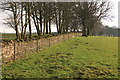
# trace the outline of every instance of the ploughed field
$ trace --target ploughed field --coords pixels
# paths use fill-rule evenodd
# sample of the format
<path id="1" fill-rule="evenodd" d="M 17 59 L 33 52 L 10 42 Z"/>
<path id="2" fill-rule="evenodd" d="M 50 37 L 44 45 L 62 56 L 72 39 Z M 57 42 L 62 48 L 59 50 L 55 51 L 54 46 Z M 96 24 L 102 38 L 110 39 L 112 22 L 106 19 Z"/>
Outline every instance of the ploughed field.
<path id="1" fill-rule="evenodd" d="M 4 64 L 2 68 L 3 70 L 3 75 L 2 73 L 3 78 L 118 78 L 118 69 L 119 71 L 118 64 L 118 37 L 98 37 L 100 36 L 93 37 L 89 36 L 91 37 L 79 37 L 73 38 L 69 40 L 62 42 L 52 46 L 45 50 L 38 53 L 33 53 L 26 57 L 26 58 L 14 61 L 14 62 L 6 64 Z"/>

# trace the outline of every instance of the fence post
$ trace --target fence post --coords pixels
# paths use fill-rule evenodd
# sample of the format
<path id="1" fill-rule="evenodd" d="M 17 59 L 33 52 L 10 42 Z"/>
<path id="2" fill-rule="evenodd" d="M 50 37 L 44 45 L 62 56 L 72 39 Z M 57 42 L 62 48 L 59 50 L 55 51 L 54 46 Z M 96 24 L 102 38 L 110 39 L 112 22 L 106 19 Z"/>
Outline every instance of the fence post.
<path id="1" fill-rule="evenodd" d="M 50 38 L 48 39 L 49 41 L 49 48 L 51 44 L 50 43 Z"/>
<path id="2" fill-rule="evenodd" d="M 58 40 L 58 44 L 59 42 L 59 35 L 57 36 Z"/>
<path id="3" fill-rule="evenodd" d="M 63 33 L 63 41 L 65 41 L 65 37 Z"/>
<path id="4" fill-rule="evenodd" d="M 38 38 L 37 40 L 37 53 L 38 51 Z"/>
<path id="5" fill-rule="evenodd" d="M 64 40 L 64 34 L 63 36 L 63 42 Z"/>
<path id="6" fill-rule="evenodd" d="M 75 37 L 75 32 L 73 32 L 73 36 Z"/>
<path id="7" fill-rule="evenodd" d="M 65 40 L 65 33 L 64 35 L 64 42 Z"/>
<path id="8" fill-rule="evenodd" d="M 16 42 L 14 40 L 14 49 L 13 60 L 14 62 L 16 59 Z"/>
<path id="9" fill-rule="evenodd" d="M 68 41 L 69 39 L 69 32 L 68 34 Z"/>

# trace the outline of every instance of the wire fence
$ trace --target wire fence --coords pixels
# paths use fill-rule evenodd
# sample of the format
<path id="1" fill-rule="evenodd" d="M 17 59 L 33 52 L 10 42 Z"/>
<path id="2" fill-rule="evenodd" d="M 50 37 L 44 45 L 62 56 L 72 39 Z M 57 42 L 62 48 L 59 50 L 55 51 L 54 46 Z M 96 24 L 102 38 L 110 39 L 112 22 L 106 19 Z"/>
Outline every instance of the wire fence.
<path id="1" fill-rule="evenodd" d="M 35 53 L 43 50 L 57 43 L 59 43 L 70 39 L 74 37 L 81 36 L 81 33 L 67 33 L 69 34 L 64 34 L 56 36 L 45 38 L 39 39 L 35 39 L 31 41 L 19 42 L 13 42 L 6 45 L 2 45 L 2 63 L 8 63 L 14 61 L 18 59 L 20 59 L 27 56 L 29 52 L 30 53 Z"/>

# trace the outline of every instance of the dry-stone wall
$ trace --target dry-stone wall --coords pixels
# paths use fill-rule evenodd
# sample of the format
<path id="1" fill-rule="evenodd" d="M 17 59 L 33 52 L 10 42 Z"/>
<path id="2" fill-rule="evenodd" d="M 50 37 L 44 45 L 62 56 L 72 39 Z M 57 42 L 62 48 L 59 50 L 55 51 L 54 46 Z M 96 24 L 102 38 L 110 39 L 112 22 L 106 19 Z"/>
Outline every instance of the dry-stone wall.
<path id="1" fill-rule="evenodd" d="M 17 43 L 19 42 L 10 41 L 10 42 L 6 44 L 7 43 L 1 43 L 2 47 L 2 59 L 3 63 L 6 63 L 11 62 L 19 58 L 22 58 L 26 56 L 28 52 L 29 53 L 35 53 L 37 50 L 37 52 L 42 50 L 48 47 L 50 47 L 50 46 L 55 44 L 69 39 L 76 36 L 80 36 L 82 34 L 78 33 L 68 33 L 70 34 L 65 34 L 57 36 L 52 37 L 45 39 L 46 38 L 35 40 L 23 42 L 21 42 Z"/>

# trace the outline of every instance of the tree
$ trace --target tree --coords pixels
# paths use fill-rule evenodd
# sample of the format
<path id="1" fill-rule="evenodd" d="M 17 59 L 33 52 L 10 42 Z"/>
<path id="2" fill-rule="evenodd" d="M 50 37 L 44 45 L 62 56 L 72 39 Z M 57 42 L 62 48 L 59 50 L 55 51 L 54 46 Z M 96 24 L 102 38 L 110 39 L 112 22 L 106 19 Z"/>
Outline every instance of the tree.
<path id="1" fill-rule="evenodd" d="M 111 16 L 108 14 L 112 7 L 110 4 L 110 2 L 101 2 L 97 1 L 99 2 L 95 2 L 89 1 L 91 2 L 82 2 L 77 4 L 78 6 L 76 11 L 76 15 L 78 15 L 78 17 L 81 21 L 83 26 L 83 36 L 85 36 L 89 35 L 89 31 L 90 33 L 89 29 L 90 30 L 88 26 L 87 28 L 86 24 L 88 24 L 88 21 L 90 24 L 90 21 L 87 20 L 95 21 L 94 22 L 95 24 L 98 20 L 99 21 L 104 18 L 108 18 Z"/>
<path id="2" fill-rule="evenodd" d="M 18 29 L 18 26 L 20 22 L 19 14 L 20 14 L 20 9 L 19 9 L 19 6 L 16 5 L 19 5 L 19 3 L 18 2 L 6 2 L 2 4 L 3 7 L 1 8 L 2 10 L 6 10 L 12 12 L 13 18 L 11 17 L 9 18 L 9 20 L 8 19 L 6 24 L 10 25 L 10 27 L 14 28 L 16 32 L 16 37 L 18 41 L 20 39 L 19 29 Z M 10 20 L 10 21 L 9 21 Z"/>

